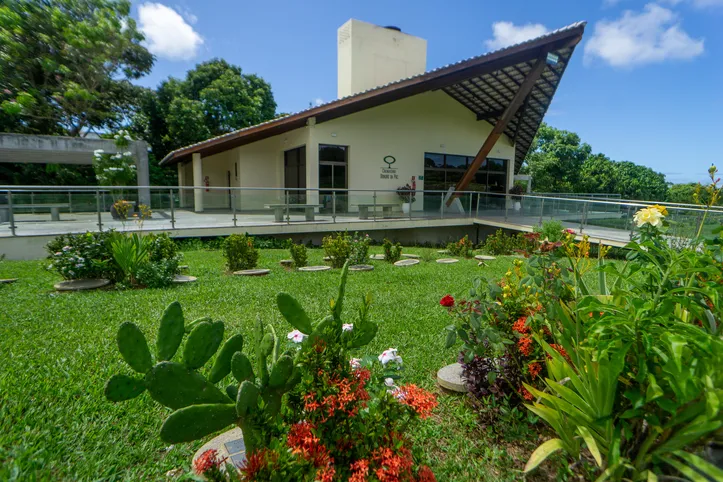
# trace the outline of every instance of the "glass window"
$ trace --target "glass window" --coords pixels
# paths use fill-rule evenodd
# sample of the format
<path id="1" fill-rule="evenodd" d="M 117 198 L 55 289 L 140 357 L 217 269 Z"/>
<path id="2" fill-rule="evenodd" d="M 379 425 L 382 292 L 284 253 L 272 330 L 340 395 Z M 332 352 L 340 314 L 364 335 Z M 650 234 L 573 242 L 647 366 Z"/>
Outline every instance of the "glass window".
<path id="1" fill-rule="evenodd" d="M 330 188 L 334 187 L 333 184 L 333 165 L 319 165 L 319 188 Z"/>
<path id="2" fill-rule="evenodd" d="M 451 168 L 466 169 L 467 165 L 467 156 L 450 155 L 446 155 L 446 167 Z"/>
<path id="3" fill-rule="evenodd" d="M 506 170 L 506 161 L 502 159 L 488 159 L 488 170 L 490 171 L 501 172 L 505 172 Z"/>
<path id="4" fill-rule="evenodd" d="M 488 191 L 496 193 L 506 193 L 506 177 L 507 177 L 505 173 L 496 173 L 490 172 L 488 176 Z"/>
<path id="5" fill-rule="evenodd" d="M 444 155 L 440 154 L 435 154 L 427 153 L 425 154 L 424 167 L 427 168 L 444 168 Z"/>
<path id="6" fill-rule="evenodd" d="M 329 163 L 347 163 L 347 146 L 323 145 L 319 145 L 319 162 L 322 163 L 326 162 Z"/>
<path id="7" fill-rule="evenodd" d="M 425 170 L 425 175 L 424 184 L 425 190 L 444 190 L 445 188 L 444 182 L 445 176 L 445 172 L 442 170 Z"/>
<path id="8" fill-rule="evenodd" d="M 446 190 L 456 185 L 462 178 L 464 173 L 474 160 L 474 156 L 466 156 L 447 154 L 425 153 L 424 162 L 425 190 Z M 482 163 L 466 190 L 472 191 L 502 193 L 506 192 L 507 180 L 507 160 L 487 158 Z"/>

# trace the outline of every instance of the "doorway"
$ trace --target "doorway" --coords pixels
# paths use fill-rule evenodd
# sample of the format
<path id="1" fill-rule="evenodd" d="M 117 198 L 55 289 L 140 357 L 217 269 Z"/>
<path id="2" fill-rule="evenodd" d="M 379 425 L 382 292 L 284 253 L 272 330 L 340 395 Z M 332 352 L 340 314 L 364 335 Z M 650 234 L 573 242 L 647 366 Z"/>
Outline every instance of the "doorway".
<path id="1" fill-rule="evenodd" d="M 291 204 L 306 204 L 306 192 L 297 190 L 306 188 L 306 150 L 304 145 L 284 152 L 284 164 L 285 182 L 284 187 L 288 189 L 286 193 Z"/>

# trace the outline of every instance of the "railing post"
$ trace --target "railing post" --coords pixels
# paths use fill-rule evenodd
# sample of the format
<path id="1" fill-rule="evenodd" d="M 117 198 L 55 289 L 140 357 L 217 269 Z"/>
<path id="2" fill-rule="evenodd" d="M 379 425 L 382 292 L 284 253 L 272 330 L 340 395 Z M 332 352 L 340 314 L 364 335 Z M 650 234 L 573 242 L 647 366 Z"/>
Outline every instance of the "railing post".
<path id="1" fill-rule="evenodd" d="M 443 219 L 444 217 L 445 199 L 445 193 L 442 193 L 441 196 L 440 215 L 440 219 Z"/>
<path id="2" fill-rule="evenodd" d="M 100 193 L 97 189 L 96 192 L 96 197 L 97 217 L 97 221 L 99 232 L 102 232 L 101 208 L 100 196 Z"/>
<path id="3" fill-rule="evenodd" d="M 472 215 L 472 211 L 473 197 L 473 193 L 470 192 L 469 195 L 469 216 L 471 219 Z"/>
<path id="4" fill-rule="evenodd" d="M 580 231 L 582 234 L 584 227 L 584 221 L 586 213 L 587 207 L 587 202 L 583 202 L 583 208 L 581 216 L 580 225 Z"/>
<path id="5" fill-rule="evenodd" d="M 237 223 L 236 204 L 236 198 L 235 191 L 231 190 L 230 194 L 231 198 L 232 211 L 233 215 L 233 219 L 234 227 L 237 227 Z"/>
<path id="6" fill-rule="evenodd" d="M 332 191 L 332 218 L 334 224 L 336 221 L 336 190 Z"/>
<path id="7" fill-rule="evenodd" d="M 8 212 L 9 217 L 9 221 L 11 233 L 14 237 L 16 234 L 16 228 L 14 218 L 12 191 L 7 191 L 8 195 L 8 206 L 9 214 Z"/>
<path id="8" fill-rule="evenodd" d="M 68 195 L 69 213 L 71 214 L 73 213 L 72 202 L 72 192 L 70 191 L 69 190 Z"/>
<path id="9" fill-rule="evenodd" d="M 479 217 L 479 208 L 481 193 L 478 192 L 477 195 L 477 201 L 476 206 L 475 217 Z"/>
<path id="10" fill-rule="evenodd" d="M 511 200 L 511 196 L 510 198 L 509 194 L 506 194 L 504 199 L 505 215 L 505 220 L 507 223 L 508 219 L 508 214 L 509 204 Z"/>
<path id="11" fill-rule="evenodd" d="M 34 214 L 35 214 L 35 210 L 34 203 L 35 205 L 34 198 L 34 193 L 32 190 L 30 193 L 30 201 L 31 205 L 34 205 L 31 208 L 31 213 Z"/>
<path id="12" fill-rule="evenodd" d="M 375 189 L 373 192 L 373 221 L 376 221 L 376 209 L 377 193 Z"/>
<path id="13" fill-rule="evenodd" d="M 290 224 L 289 202 L 289 194 L 288 189 L 285 193 L 286 214 L 287 224 Z"/>
<path id="14" fill-rule="evenodd" d="M 409 219 L 411 222 L 412 218 L 412 211 L 413 201 L 413 197 L 410 193 L 409 200 Z"/>
<path id="15" fill-rule="evenodd" d="M 172 229 L 175 229 L 175 208 L 174 203 L 175 205 L 174 198 L 173 189 L 169 189 L 170 205 L 171 217 L 171 221 Z"/>
<path id="16" fill-rule="evenodd" d="M 543 221 L 544 209 L 544 203 L 545 201 L 544 196 L 541 201 L 541 207 L 540 212 L 539 225 L 542 225 Z"/>

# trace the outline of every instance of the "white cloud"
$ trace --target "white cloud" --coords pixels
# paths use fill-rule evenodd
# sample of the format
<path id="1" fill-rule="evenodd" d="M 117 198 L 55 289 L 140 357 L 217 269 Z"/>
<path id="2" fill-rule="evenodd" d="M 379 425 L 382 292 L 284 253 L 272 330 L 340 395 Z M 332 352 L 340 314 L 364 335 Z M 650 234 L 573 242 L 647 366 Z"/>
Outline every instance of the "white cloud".
<path id="1" fill-rule="evenodd" d="M 679 18 L 674 12 L 659 5 L 650 3 L 639 13 L 626 10 L 618 20 L 603 20 L 596 23 L 593 35 L 585 46 L 585 60 L 589 61 L 598 57 L 614 67 L 625 67 L 662 62 L 667 60 L 690 59 L 702 54 L 704 50 L 704 40 L 691 38 L 680 26 Z"/>
<path id="2" fill-rule="evenodd" d="M 493 38 L 485 41 L 485 45 L 492 50 L 499 49 L 541 36 L 549 31 L 543 24 L 528 24 L 516 26 L 511 22 L 502 21 L 493 23 L 492 27 L 493 33 Z"/>
<path id="3" fill-rule="evenodd" d="M 139 28 L 144 33 L 149 50 L 160 57 L 172 60 L 189 60 L 196 56 L 199 48 L 204 43 L 203 39 L 184 19 L 177 11 L 159 3 L 145 3 L 139 6 Z"/>
<path id="4" fill-rule="evenodd" d="M 315 106 L 319 106 L 323 104 L 324 104 L 325 101 L 321 98 L 317 98 L 314 100 L 314 104 Z"/>

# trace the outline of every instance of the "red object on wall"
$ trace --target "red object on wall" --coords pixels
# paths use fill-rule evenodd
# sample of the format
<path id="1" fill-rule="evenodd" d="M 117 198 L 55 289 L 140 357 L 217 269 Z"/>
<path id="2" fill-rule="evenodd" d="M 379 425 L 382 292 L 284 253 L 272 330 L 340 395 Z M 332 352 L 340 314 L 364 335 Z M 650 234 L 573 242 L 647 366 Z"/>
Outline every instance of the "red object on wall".
<path id="1" fill-rule="evenodd" d="M 204 181 L 204 185 L 208 188 L 210 185 L 210 181 L 209 176 L 205 176 Z M 206 189 L 206 192 L 209 192 L 209 189 Z"/>

